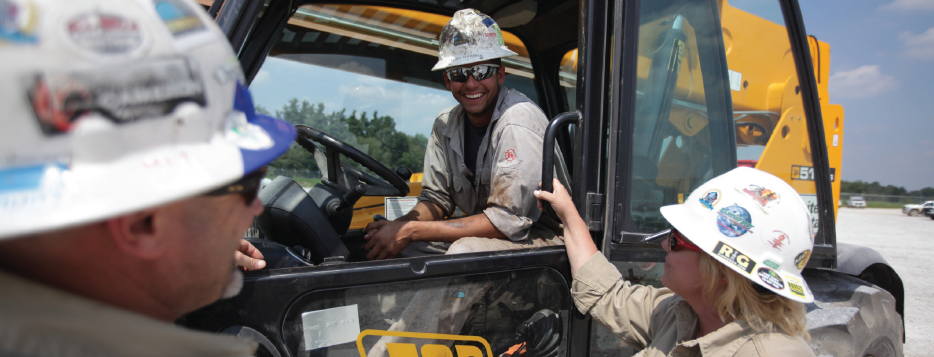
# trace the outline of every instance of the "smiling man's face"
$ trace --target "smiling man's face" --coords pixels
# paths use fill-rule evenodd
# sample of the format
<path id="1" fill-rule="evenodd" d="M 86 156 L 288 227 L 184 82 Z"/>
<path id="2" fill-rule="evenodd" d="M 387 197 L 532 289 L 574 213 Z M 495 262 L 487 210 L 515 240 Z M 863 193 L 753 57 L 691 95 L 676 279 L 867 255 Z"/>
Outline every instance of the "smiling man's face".
<path id="1" fill-rule="evenodd" d="M 490 122 L 499 93 L 501 86 L 504 82 L 505 76 L 505 68 L 501 66 L 497 70 L 496 74 L 481 81 L 477 81 L 472 75 L 468 76 L 467 82 L 461 82 L 451 81 L 445 72 L 444 78 L 447 88 L 450 89 L 454 97 L 461 105 L 474 125 L 483 126 Z M 483 64 L 496 64 L 494 60 L 487 60 L 489 61 L 478 62 L 456 67 L 454 68 L 470 68 L 476 65 Z"/>

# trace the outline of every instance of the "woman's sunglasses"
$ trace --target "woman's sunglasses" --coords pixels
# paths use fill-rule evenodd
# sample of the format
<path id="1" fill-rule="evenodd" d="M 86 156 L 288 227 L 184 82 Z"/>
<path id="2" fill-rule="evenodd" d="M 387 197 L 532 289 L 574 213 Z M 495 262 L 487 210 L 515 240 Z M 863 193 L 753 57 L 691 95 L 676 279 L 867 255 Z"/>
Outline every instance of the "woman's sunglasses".
<path id="1" fill-rule="evenodd" d="M 478 81 L 481 81 L 491 77 L 496 73 L 500 65 L 492 64 L 481 64 L 466 68 L 461 67 L 449 69 L 445 71 L 449 80 L 456 82 L 463 83 L 467 82 L 468 76 L 473 75 L 474 79 Z"/>
<path id="2" fill-rule="evenodd" d="M 248 207 L 257 198 L 261 183 L 261 181 L 265 176 L 267 168 L 263 167 L 246 175 L 239 180 L 223 187 L 211 191 L 205 194 L 207 196 L 220 196 L 230 194 L 240 194 Z"/>
<path id="3" fill-rule="evenodd" d="M 672 229 L 668 238 L 668 245 L 669 251 L 673 252 L 678 251 L 682 249 L 692 250 L 698 252 L 703 252 L 703 250 L 686 239 L 681 233 L 674 229 Z"/>

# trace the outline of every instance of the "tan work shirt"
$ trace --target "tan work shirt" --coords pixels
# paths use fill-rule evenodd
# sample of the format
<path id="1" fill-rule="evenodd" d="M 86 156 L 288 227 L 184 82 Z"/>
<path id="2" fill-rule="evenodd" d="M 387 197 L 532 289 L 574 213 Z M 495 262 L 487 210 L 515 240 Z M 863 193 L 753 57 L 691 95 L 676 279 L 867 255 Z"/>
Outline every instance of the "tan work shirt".
<path id="1" fill-rule="evenodd" d="M 195 331 L 107 305 L 22 278 L 0 269 L 0 352 L 0 356 L 66 356 L 70 357 L 91 356 L 99 357 L 116 356 L 122 357 L 171 356 L 251 356 L 256 347 L 254 343 L 229 336 Z"/>
<path id="2" fill-rule="evenodd" d="M 458 206 L 465 215 L 485 214 L 496 228 L 514 242 L 528 239 L 533 226 L 537 225 L 534 235 L 548 235 L 543 238 L 552 238 L 558 225 L 545 215 L 540 223 L 540 215 L 533 192 L 537 189 L 541 178 L 543 141 L 548 121 L 541 109 L 521 93 L 501 86 L 499 95 L 490 124 L 478 152 L 473 185 L 468 178 L 471 174 L 464 162 L 464 139 L 463 120 L 468 120 L 460 105 L 443 110 L 435 120 L 426 150 L 423 183 L 419 201 L 429 201 L 440 207 L 446 216 L 450 216 Z"/>
<path id="3" fill-rule="evenodd" d="M 590 315 L 632 347 L 643 350 L 637 355 L 646 357 L 681 356 L 814 356 L 813 352 L 801 336 L 791 336 L 781 333 L 755 332 L 744 319 L 736 320 L 713 332 L 695 339 L 698 327 L 698 317 L 688 303 L 667 288 L 660 289 L 648 286 L 632 285 L 623 279 L 618 270 L 599 251 L 579 269 L 572 283 L 572 297 L 579 311 Z"/>

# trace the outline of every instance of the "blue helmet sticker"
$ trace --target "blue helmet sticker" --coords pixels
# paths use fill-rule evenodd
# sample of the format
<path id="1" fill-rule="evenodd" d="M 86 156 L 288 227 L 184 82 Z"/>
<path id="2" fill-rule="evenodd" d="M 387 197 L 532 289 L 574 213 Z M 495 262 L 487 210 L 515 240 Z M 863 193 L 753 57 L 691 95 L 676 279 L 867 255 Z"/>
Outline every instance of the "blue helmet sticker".
<path id="1" fill-rule="evenodd" d="M 736 204 L 723 208 L 718 212 L 717 225 L 720 232 L 726 236 L 732 238 L 739 237 L 751 231 L 753 227 L 751 220 L 752 220 L 751 216 L 746 209 Z"/>
<path id="2" fill-rule="evenodd" d="M 700 203 L 710 210 L 712 210 L 714 206 L 718 203 L 720 199 L 721 191 L 717 189 L 713 189 L 706 192 L 703 197 L 699 199 Z"/>

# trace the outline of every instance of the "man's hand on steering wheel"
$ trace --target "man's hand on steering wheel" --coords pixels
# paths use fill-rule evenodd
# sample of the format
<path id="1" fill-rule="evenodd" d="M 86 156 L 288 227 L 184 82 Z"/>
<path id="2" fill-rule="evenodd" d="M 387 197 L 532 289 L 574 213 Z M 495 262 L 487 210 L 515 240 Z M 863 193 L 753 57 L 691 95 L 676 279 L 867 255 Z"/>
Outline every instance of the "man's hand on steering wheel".
<path id="1" fill-rule="evenodd" d="M 364 230 L 365 233 L 364 238 L 368 242 L 363 246 L 364 250 L 368 250 L 367 259 L 378 260 L 393 258 L 412 242 L 411 232 L 407 229 L 406 225 L 407 221 L 396 221 L 380 220 L 369 224 Z"/>

